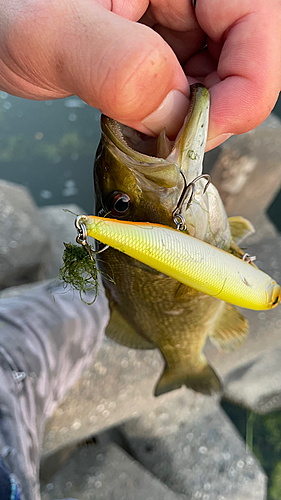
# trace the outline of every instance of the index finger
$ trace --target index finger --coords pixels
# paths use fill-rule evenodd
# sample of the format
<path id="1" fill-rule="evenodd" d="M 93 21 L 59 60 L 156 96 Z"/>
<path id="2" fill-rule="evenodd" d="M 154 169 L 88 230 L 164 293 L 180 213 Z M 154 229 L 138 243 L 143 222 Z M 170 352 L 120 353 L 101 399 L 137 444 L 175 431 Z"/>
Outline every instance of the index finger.
<path id="1" fill-rule="evenodd" d="M 273 108 L 279 93 L 281 80 L 281 45 L 280 22 L 281 11 L 279 0 L 268 0 L 266 4 L 261 0 L 246 0 L 242 2 L 238 0 L 234 0 L 230 3 L 220 0 L 197 0 L 196 13 L 200 26 L 215 43 L 223 43 L 217 66 L 217 74 L 207 77 L 205 83 L 209 88 L 211 96 L 211 103 L 209 139 L 213 139 L 222 134 L 231 133 L 239 134 L 249 131 L 261 123 L 269 114 Z"/>

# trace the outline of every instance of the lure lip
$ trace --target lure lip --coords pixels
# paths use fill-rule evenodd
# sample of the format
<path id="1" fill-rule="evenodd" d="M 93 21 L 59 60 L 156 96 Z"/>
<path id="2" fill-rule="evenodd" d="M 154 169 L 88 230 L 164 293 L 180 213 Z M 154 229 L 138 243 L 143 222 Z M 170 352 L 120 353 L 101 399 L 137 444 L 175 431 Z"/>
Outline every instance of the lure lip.
<path id="1" fill-rule="evenodd" d="M 278 285 L 274 280 L 266 287 L 266 292 L 268 300 L 268 308 L 271 309 L 276 307 L 280 302 L 281 296 L 281 292 L 280 285 Z"/>

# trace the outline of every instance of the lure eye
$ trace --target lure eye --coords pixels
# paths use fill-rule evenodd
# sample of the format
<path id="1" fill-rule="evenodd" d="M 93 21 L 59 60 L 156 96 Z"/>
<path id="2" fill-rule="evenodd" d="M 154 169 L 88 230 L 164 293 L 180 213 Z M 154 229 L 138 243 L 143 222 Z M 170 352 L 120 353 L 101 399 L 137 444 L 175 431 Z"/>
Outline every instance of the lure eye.
<path id="1" fill-rule="evenodd" d="M 117 217 L 121 217 L 126 215 L 129 211 L 131 207 L 131 201 L 129 195 L 128 195 L 124 193 L 113 193 L 113 196 L 111 197 L 110 210 L 112 215 Z"/>

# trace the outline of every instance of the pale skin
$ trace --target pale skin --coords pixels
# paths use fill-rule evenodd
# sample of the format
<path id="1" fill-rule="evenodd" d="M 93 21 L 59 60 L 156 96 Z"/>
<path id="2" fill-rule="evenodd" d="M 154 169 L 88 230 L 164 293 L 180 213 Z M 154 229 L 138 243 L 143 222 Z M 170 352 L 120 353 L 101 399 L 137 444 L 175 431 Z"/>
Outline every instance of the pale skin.
<path id="1" fill-rule="evenodd" d="M 189 84 L 199 80 L 208 87 L 211 95 L 210 123 L 207 149 L 211 149 L 224 141 L 232 134 L 241 134 L 259 125 L 269 114 L 274 106 L 281 87 L 281 0 L 197 0 L 195 12 L 189 0 L 65 0 L 0 0 L 0 89 L 27 99 L 55 99 L 75 94 L 110 117 L 148 134 L 157 135 L 164 126 L 171 138 L 178 132 L 189 106 Z"/>

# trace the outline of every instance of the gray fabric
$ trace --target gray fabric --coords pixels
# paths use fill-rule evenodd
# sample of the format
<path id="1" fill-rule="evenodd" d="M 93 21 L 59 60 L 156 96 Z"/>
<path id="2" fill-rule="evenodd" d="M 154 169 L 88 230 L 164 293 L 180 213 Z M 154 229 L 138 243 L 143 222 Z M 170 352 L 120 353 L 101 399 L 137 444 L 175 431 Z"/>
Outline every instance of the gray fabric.
<path id="1" fill-rule="evenodd" d="M 46 420 L 69 389 L 77 380 L 100 346 L 109 315 L 107 301 L 103 292 L 100 293 L 95 303 L 89 306 L 80 301 L 79 293 L 67 292 L 60 287 L 55 287 L 51 296 L 51 285 L 45 285 L 18 297 L 0 300 L 0 454 L 12 472 L 19 480 L 22 486 L 22 499 L 27 500 L 40 500 L 38 477 L 41 444 Z"/>

